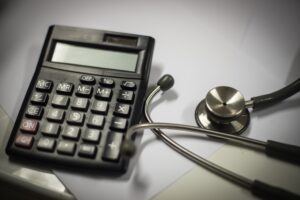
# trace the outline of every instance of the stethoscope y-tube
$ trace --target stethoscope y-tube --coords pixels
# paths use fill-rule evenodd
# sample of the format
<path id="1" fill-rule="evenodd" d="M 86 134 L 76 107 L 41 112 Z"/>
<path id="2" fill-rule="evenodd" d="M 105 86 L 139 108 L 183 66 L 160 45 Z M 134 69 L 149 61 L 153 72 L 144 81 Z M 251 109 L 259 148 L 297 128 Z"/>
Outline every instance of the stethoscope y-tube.
<path id="1" fill-rule="evenodd" d="M 122 154 L 129 157 L 133 156 L 135 152 L 135 145 L 132 139 L 133 135 L 139 130 L 150 129 L 164 142 L 170 147 L 179 153 L 201 166 L 249 190 L 255 195 L 267 199 L 300 199 L 298 195 L 277 187 L 275 187 L 257 180 L 251 180 L 247 178 L 226 169 L 209 161 L 194 153 L 177 143 L 160 129 L 169 129 L 193 132 L 199 134 L 203 134 L 217 138 L 233 141 L 253 147 L 254 146 L 262 150 L 265 150 L 266 154 L 271 156 L 290 160 L 299 163 L 300 161 L 300 147 L 281 143 L 270 140 L 266 142 L 244 137 L 201 128 L 187 125 L 166 123 L 154 123 L 149 114 L 150 105 L 154 96 L 161 91 L 165 91 L 172 87 L 174 83 L 173 79 L 170 75 L 166 75 L 161 78 L 156 87 L 148 96 L 145 102 L 144 110 L 145 118 L 149 122 L 132 126 L 128 129 L 122 148 Z"/>

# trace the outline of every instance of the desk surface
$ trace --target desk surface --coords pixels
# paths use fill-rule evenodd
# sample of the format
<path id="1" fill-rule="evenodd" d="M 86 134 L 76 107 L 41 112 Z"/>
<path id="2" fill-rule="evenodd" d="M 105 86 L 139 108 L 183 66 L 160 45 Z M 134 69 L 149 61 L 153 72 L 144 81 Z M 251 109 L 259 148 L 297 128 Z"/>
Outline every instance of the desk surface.
<path id="1" fill-rule="evenodd" d="M 208 90 L 219 85 L 233 86 L 242 91 L 246 98 L 274 91 L 300 76 L 300 27 L 299 23 L 300 13 L 300 3 L 296 0 L 258 1 L 235 0 L 221 1 L 217 0 L 207 1 L 92 1 L 48 1 L 30 0 L 24 1 L 2 0 L 0 4 L 0 77 L 0 104 L 13 120 L 16 116 L 36 65 L 47 29 L 52 24 L 58 24 L 149 35 L 153 36 L 156 40 L 150 83 L 154 83 L 163 73 L 171 73 L 175 78 L 175 87 L 158 100 L 152 112 L 154 121 L 175 122 L 195 125 L 194 110 L 199 101 L 204 98 Z M 161 142 L 155 140 L 150 132 L 146 131 L 138 155 L 135 159 L 132 173 L 116 180 L 106 177 L 91 177 L 60 171 L 54 171 L 79 199 L 96 199 L 100 196 L 106 199 L 149 199 L 193 168 L 194 164 L 171 150 Z M 252 119 L 251 124 L 246 133 L 248 137 L 264 140 L 269 139 L 300 145 L 298 126 L 300 109 L 299 104 L 299 94 L 282 103 L 262 111 L 251 113 Z M 206 158 L 223 145 L 206 140 L 195 140 L 191 138 L 175 137 L 178 141 Z M 82 188 L 83 183 L 95 186 Z"/>

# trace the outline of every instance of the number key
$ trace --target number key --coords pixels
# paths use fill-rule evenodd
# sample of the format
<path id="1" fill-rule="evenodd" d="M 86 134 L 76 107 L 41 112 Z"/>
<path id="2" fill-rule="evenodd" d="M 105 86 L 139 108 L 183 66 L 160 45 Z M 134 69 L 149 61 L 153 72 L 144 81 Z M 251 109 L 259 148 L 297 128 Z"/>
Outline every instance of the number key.
<path id="1" fill-rule="evenodd" d="M 103 128 L 104 122 L 105 121 L 104 116 L 100 115 L 97 115 L 91 114 L 88 121 L 87 125 L 90 127 L 99 128 Z"/>
<path id="2" fill-rule="evenodd" d="M 41 129 L 42 134 L 49 136 L 52 136 L 57 137 L 60 131 L 60 125 L 55 123 L 48 123 L 48 122 L 46 123 L 44 122 Z"/>
<path id="3" fill-rule="evenodd" d="M 80 129 L 79 127 L 71 126 L 66 126 L 63 131 L 62 136 L 65 138 L 77 140 L 79 137 L 80 133 Z"/>
<path id="4" fill-rule="evenodd" d="M 32 95 L 31 99 L 31 103 L 37 105 L 41 105 L 45 106 L 47 104 L 48 98 L 48 94 L 39 92 L 34 92 Z"/>
<path id="5" fill-rule="evenodd" d="M 101 132 L 99 130 L 95 129 L 86 129 L 84 134 L 82 138 L 84 140 L 82 141 L 89 142 L 98 143 L 101 135 Z"/>
<path id="6" fill-rule="evenodd" d="M 48 110 L 47 119 L 50 121 L 52 121 L 60 123 L 63 121 L 65 113 L 65 111 L 60 109 L 50 109 Z"/>
<path id="7" fill-rule="evenodd" d="M 66 109 L 68 107 L 69 103 L 69 101 L 70 101 L 68 96 L 60 95 L 56 94 L 53 96 L 52 103 L 51 101 L 52 106 Z"/>
<path id="8" fill-rule="evenodd" d="M 92 106 L 91 111 L 94 113 L 107 114 L 108 109 L 109 105 L 108 107 L 108 102 L 104 101 L 101 101 L 95 100 Z"/>
<path id="9" fill-rule="evenodd" d="M 76 97 L 75 99 L 74 97 L 74 100 L 71 106 L 72 108 L 72 109 L 76 110 L 80 110 L 85 111 L 88 109 L 89 104 L 89 100 L 85 98 L 80 98 Z"/>
<path id="10" fill-rule="evenodd" d="M 40 138 L 37 144 L 37 147 L 39 150 L 53 152 L 54 150 L 55 144 L 55 140 L 51 138 L 41 137 L 43 138 Z"/>
<path id="11" fill-rule="evenodd" d="M 78 112 L 72 111 L 72 113 L 71 111 L 67 120 L 68 123 L 71 124 L 78 125 L 82 125 L 85 119 L 85 117 L 84 113 L 80 112 Z"/>

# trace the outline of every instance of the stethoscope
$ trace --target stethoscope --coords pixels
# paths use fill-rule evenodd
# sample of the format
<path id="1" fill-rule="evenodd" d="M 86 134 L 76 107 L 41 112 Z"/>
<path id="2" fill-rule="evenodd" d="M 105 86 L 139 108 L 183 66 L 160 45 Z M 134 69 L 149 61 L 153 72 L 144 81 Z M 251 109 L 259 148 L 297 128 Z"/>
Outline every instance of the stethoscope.
<path id="1" fill-rule="evenodd" d="M 135 154 L 136 148 L 132 139 L 137 130 L 150 129 L 164 142 L 170 147 L 179 153 L 201 166 L 249 190 L 256 196 L 266 199 L 300 199 L 300 196 L 288 191 L 265 183 L 258 180 L 251 180 L 224 168 L 209 161 L 196 154 L 182 146 L 165 134 L 161 129 L 169 129 L 193 132 L 199 134 L 204 134 L 213 138 L 217 138 L 240 143 L 246 145 L 264 150 L 267 155 L 296 163 L 300 163 L 300 147 L 269 140 L 266 142 L 237 135 L 246 129 L 249 123 L 250 119 L 248 108 L 253 108 L 264 107 L 280 101 L 296 93 L 300 90 L 300 78 L 284 88 L 273 93 L 261 96 L 251 98 L 249 101 L 245 101 L 241 93 L 234 88 L 221 86 L 213 89 L 209 91 L 205 99 L 200 102 L 196 109 L 195 115 L 197 123 L 200 127 L 196 127 L 182 124 L 162 123 L 154 123 L 149 114 L 150 106 L 153 99 L 160 91 L 166 91 L 172 87 L 174 83 L 173 77 L 169 75 L 164 75 L 158 82 L 156 86 L 146 99 L 144 106 L 144 112 L 145 118 L 148 123 L 142 123 L 130 127 L 127 132 L 120 152 L 126 157 L 130 158 Z"/>

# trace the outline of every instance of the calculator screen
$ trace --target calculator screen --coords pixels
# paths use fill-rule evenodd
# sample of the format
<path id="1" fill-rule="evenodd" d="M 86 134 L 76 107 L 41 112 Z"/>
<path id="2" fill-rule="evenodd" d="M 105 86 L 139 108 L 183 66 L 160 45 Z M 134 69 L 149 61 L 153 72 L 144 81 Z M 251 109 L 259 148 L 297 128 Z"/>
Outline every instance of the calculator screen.
<path id="1" fill-rule="evenodd" d="M 54 62 L 70 64 L 89 66 L 94 67 L 101 68 L 105 68 L 119 70 L 134 72 L 136 70 L 136 66 L 138 58 L 138 54 L 136 53 L 123 52 L 108 50 L 94 48 L 76 45 L 59 42 L 56 42 L 52 56 L 51 61 Z"/>

